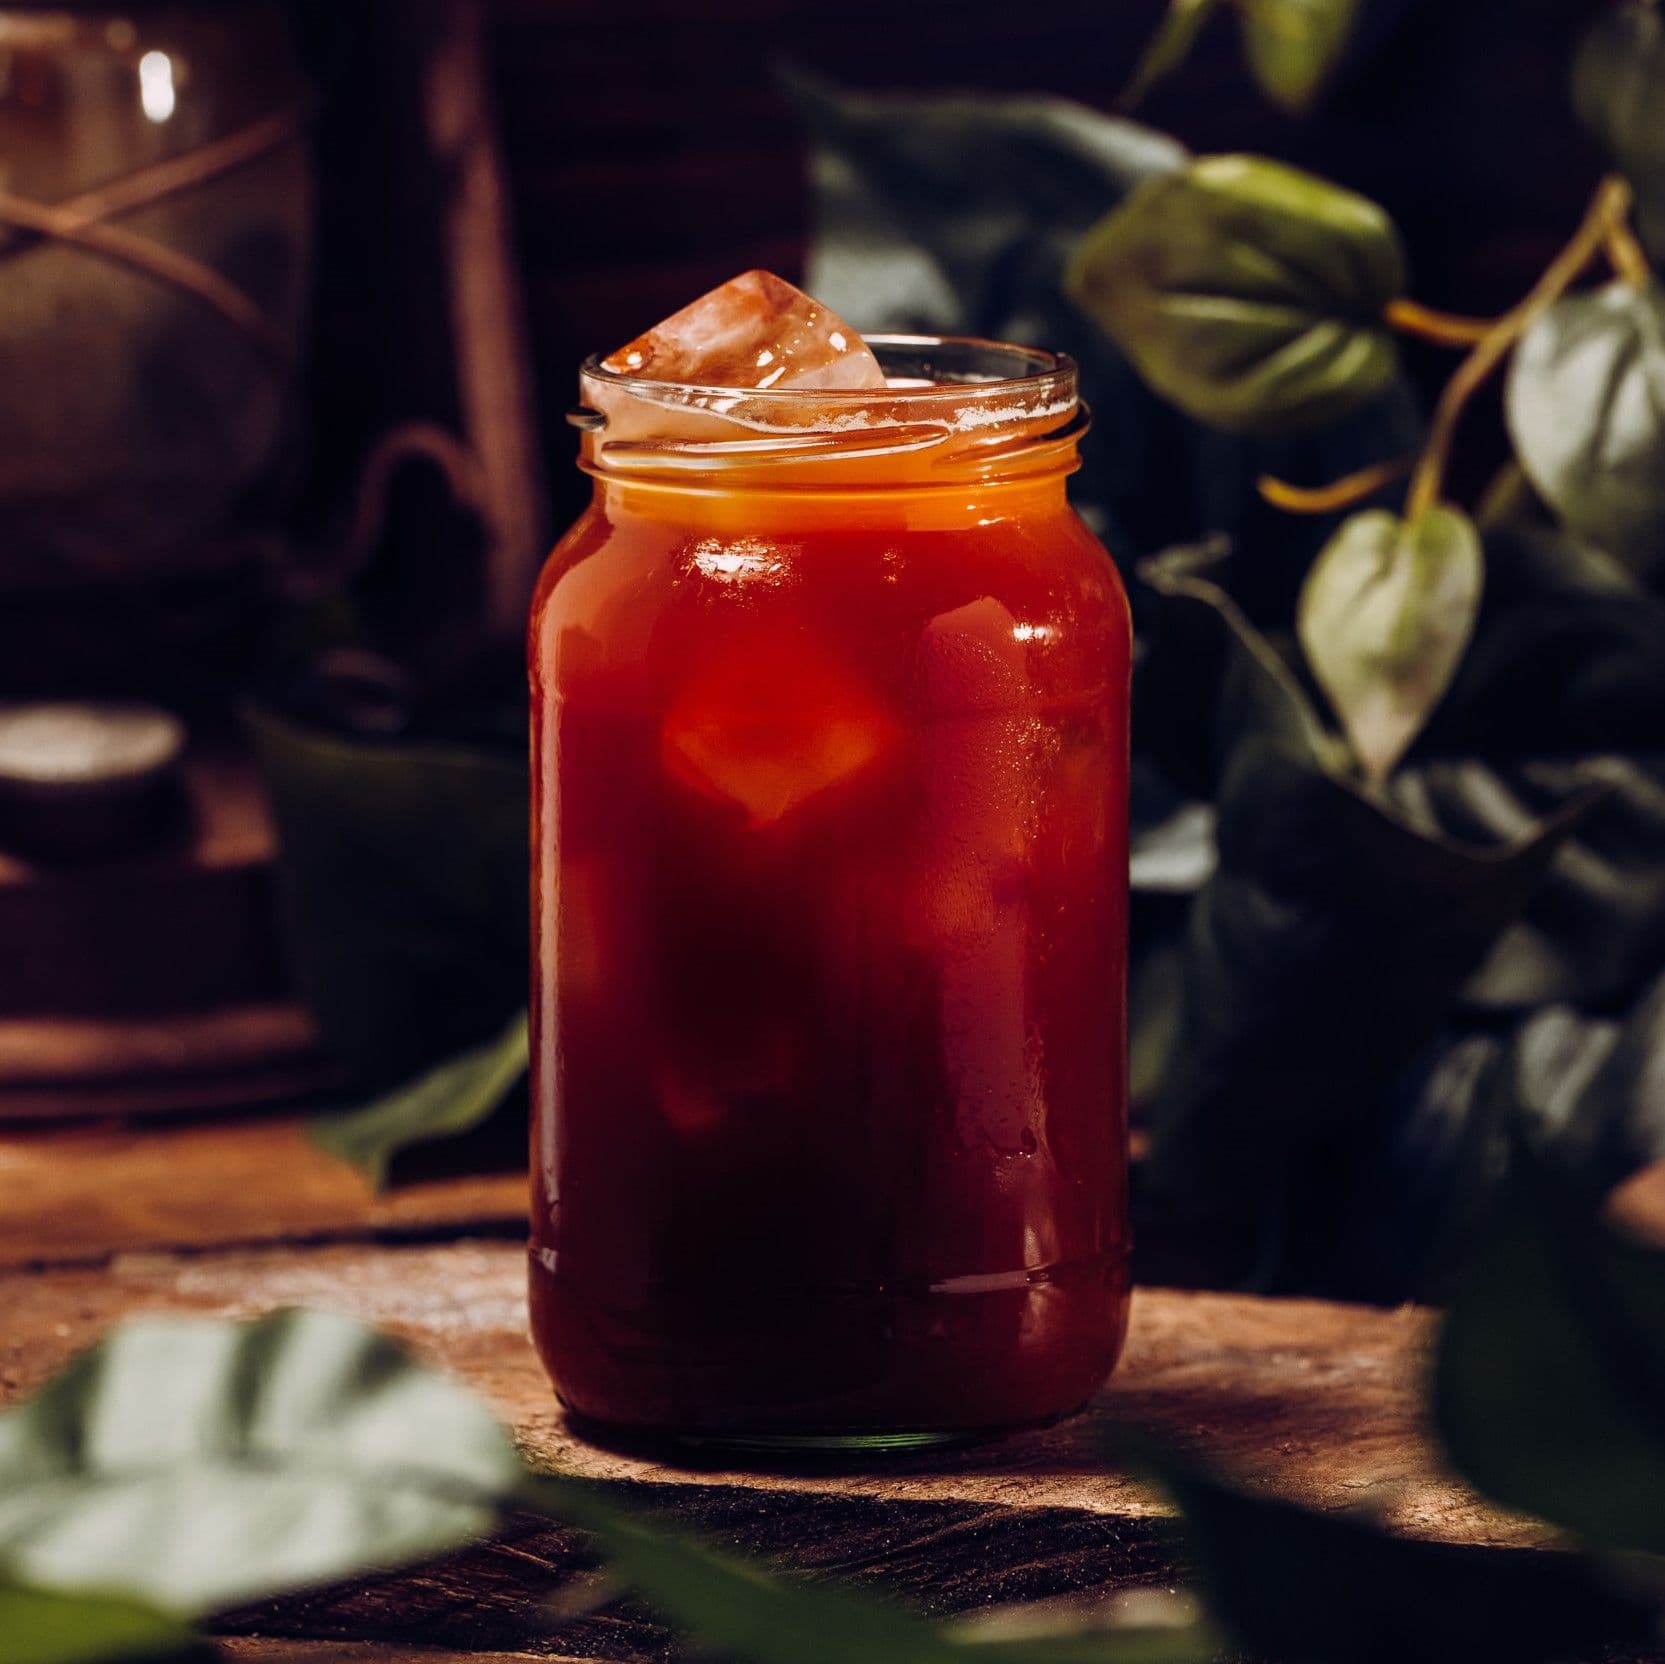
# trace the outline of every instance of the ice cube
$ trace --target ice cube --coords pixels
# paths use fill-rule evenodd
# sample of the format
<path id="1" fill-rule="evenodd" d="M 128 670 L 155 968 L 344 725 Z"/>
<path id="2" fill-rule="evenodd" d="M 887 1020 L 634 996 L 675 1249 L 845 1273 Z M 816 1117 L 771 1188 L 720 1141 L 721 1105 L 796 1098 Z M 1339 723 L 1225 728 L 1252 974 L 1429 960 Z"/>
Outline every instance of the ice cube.
<path id="1" fill-rule="evenodd" d="M 772 273 L 753 269 L 708 292 L 602 361 L 605 369 L 655 380 L 731 388 L 877 388 L 886 385 L 882 371 L 862 337 L 832 311 Z"/>
<path id="2" fill-rule="evenodd" d="M 912 889 L 911 925 L 936 962 L 946 1068 L 954 1087 L 956 1129 L 963 1146 L 1013 1154 L 1035 1147 L 1040 1111 L 1039 1060 L 1027 1029 L 1025 991 L 1028 928 L 1025 861 L 1039 703 L 1027 672 L 1027 657 L 1014 615 L 999 601 L 986 596 L 933 618 L 921 633 L 917 685 L 932 716 L 921 762 L 926 822 Z"/>
<path id="3" fill-rule="evenodd" d="M 772 635 L 732 645 L 684 684 L 662 724 L 662 758 L 668 774 L 685 786 L 740 807 L 753 829 L 773 824 L 802 804 L 872 767 L 897 742 L 898 723 L 856 674 L 806 642 Z"/>
<path id="4" fill-rule="evenodd" d="M 1027 653 L 1010 610 L 987 596 L 932 618 L 921 633 L 916 672 L 922 702 L 932 717 L 922 759 L 928 822 L 929 868 L 957 873 L 954 891 L 1010 889 L 1009 876 L 1025 857 L 1039 704 L 1027 672 Z"/>

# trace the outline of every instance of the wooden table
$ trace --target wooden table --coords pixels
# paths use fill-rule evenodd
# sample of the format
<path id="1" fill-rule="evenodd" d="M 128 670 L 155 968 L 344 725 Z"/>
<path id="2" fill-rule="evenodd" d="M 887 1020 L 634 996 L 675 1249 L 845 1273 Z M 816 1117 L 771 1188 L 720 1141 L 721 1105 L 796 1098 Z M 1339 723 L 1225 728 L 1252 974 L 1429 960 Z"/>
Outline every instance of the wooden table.
<path id="1" fill-rule="evenodd" d="M 335 1308 L 390 1329 L 488 1397 L 536 1462 L 621 1483 L 645 1502 L 733 1548 L 888 1588 L 944 1615 L 1002 1602 L 1172 1583 L 1179 1573 L 1160 1498 L 1102 1463 L 1094 1441 L 1102 1426 L 1128 1417 L 1180 1437 L 1244 1480 L 1325 1510 L 1372 1504 L 1404 1531 L 1490 1553 L 1528 1551 L 1544 1543 L 1540 1528 L 1487 1506 L 1441 1473 L 1418 1410 L 1430 1314 L 1200 1292 L 1140 1289 L 1126 1361 L 1085 1415 L 1063 1425 L 970 1450 L 896 1460 L 863 1472 L 830 1467 L 745 1473 L 677 1467 L 586 1446 L 566 1429 L 525 1337 L 522 1181 L 509 1177 L 454 1177 L 371 1198 L 354 1173 L 312 1149 L 289 1120 L 142 1128 L 0 1129 L 0 1398 L 25 1395 L 119 1319 L 144 1311 L 243 1317 L 288 1304 Z M 481 1664 L 512 1658 L 638 1660 L 677 1656 L 673 1641 L 639 1605 L 621 1601 L 563 1620 L 551 1599 L 592 1577 L 581 1541 L 553 1529 L 525 1528 L 420 1572 L 286 1600 L 227 1619 L 227 1656 L 262 1664 L 411 1660 Z"/>

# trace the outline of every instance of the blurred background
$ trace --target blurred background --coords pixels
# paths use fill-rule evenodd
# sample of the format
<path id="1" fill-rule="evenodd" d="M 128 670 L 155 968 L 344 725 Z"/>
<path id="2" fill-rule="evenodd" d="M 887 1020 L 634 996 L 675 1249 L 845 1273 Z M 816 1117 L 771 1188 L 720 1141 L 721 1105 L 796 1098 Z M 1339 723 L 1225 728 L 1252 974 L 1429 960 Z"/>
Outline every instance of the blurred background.
<path id="1" fill-rule="evenodd" d="M 1412 445 L 1451 357 L 1413 342 L 1391 394 L 1335 431 L 1284 444 L 1230 442 L 1161 406 L 1061 288 L 1069 250 L 1138 178 L 1147 143 L 1281 156 L 1381 202 L 1403 232 L 1417 300 L 1450 312 L 1491 316 L 1516 301 L 1567 237 L 1604 164 L 1566 96 L 1570 62 L 1597 0 L 1366 0 L 1320 93 L 1298 112 L 1265 97 L 1222 15 L 1126 125 L 1111 113 L 1165 10 L 1160 0 L 852 0 L 833 8 L 803 0 L 237 0 L 72 4 L 0 6 L 0 1118 L 22 1125 L 207 1116 L 366 1098 L 491 1040 L 524 1000 L 524 713 L 518 633 L 542 554 L 584 499 L 566 424 L 576 367 L 748 266 L 806 282 L 860 327 L 916 326 L 1036 338 L 1075 352 L 1099 420 L 1079 498 L 1123 565 L 1223 530 L 1255 558 L 1239 599 L 1274 634 L 1327 523 L 1274 533 L 1252 482 L 1266 468 L 1310 485 Z M 1179 1040 L 1188 921 L 1218 875 L 1213 839 L 1217 771 L 1197 738 L 1223 677 L 1216 656 L 1171 646 L 1141 710 L 1135 1064 L 1141 1116 L 1215 1137 L 1214 1109 L 1303 1095 L 1309 1111 L 1267 1157 L 1260 1189 L 1225 1199 L 1191 1173 L 1151 1192 L 1146 1239 L 1168 1273 L 1395 1298 L 1419 1289 L 1466 1185 L 1476 1083 L 1517 1055 L 1521 1027 L 1553 1004 L 1603 1055 L 1661 963 L 1659 805 L 1638 788 L 1600 898 L 1564 891 L 1538 919 L 1520 898 L 1491 934 L 1519 925 L 1567 974 L 1451 991 L 1365 1055 L 1368 1077 L 1307 1057 L 1292 1089 L 1223 1042 L 1208 1093 L 1175 1082 L 1174 1045 L 1200 1057 L 1217 1036 Z M 1476 496 L 1508 455 L 1497 406 L 1481 401 L 1452 488 Z M 501 1089 L 476 1106 L 500 1134 L 438 1161 L 512 1161 L 522 1130 Z M 432 1138 L 436 1128 L 396 1104 L 370 1165 Z M 1596 1165 L 1614 1183 L 1653 1149 L 1628 1134 Z M 1481 730 L 1448 724 L 1429 744 L 1468 760 Z M 1543 940 L 1569 917 L 1598 938 L 1583 954 Z M 1142 634 L 1162 634 L 1144 590 L 1134 596 Z M 1388 885 L 1361 854 L 1348 883 Z"/>

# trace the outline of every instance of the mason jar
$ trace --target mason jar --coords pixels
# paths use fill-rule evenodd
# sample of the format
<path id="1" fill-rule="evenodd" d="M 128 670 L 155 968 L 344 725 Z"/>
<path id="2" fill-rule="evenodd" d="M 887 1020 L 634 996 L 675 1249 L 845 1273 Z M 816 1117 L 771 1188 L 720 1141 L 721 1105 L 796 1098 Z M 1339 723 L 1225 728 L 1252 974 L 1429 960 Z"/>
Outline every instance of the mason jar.
<path id="1" fill-rule="evenodd" d="M 781 1448 L 905 1448 L 1039 1422 L 1080 1406 L 1108 1375 L 1123 1340 L 1129 1305 L 1125 1031 L 1129 614 L 1115 566 L 1065 498 L 1086 419 L 1066 357 L 970 339 L 875 337 L 884 389 L 745 391 L 646 381 L 585 364 L 578 421 L 594 498 L 544 569 L 529 627 L 533 741 L 532 1331 L 560 1398 L 577 1422 L 608 1431 Z"/>

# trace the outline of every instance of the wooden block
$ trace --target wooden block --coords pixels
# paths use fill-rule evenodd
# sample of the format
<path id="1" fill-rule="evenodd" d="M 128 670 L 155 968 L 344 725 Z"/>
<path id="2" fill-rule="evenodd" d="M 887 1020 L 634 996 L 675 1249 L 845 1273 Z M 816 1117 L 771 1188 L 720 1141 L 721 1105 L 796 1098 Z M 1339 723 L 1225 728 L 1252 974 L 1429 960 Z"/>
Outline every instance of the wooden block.
<path id="1" fill-rule="evenodd" d="M 204 1248 L 223 1244 L 497 1228 L 520 1235 L 527 1212 L 524 1174 L 460 1174 L 373 1193 L 356 1170 L 312 1145 L 296 1119 L 159 1126 L 13 1129 L 0 1136 L 0 1266 L 101 1261 L 118 1252 L 149 1248 Z"/>
<path id="2" fill-rule="evenodd" d="M 273 835 L 261 783 L 251 760 L 237 747 L 204 739 L 182 765 L 185 802 L 179 837 L 162 847 L 112 860 L 56 866 L 32 863 L 0 850 L 0 938 L 8 949 L 0 959 L 0 1013 L 8 1017 L 69 1015 L 123 1019 L 216 1009 L 230 1003 L 277 1000 L 287 993 L 279 957 L 271 890 Z"/>

